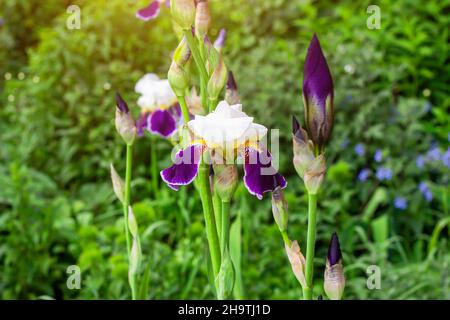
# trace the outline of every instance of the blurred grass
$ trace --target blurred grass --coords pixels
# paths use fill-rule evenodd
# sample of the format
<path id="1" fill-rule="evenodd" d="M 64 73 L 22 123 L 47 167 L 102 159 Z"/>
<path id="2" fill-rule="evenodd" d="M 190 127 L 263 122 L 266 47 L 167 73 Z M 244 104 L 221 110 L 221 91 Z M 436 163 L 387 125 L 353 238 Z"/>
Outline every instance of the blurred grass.
<path id="1" fill-rule="evenodd" d="M 449 299 L 449 171 L 442 159 L 448 150 L 449 112 L 448 15 L 443 14 L 450 1 L 380 1 L 382 30 L 366 29 L 368 2 L 298 1 L 277 0 L 257 1 L 212 1 L 214 27 L 210 31 L 212 39 L 223 26 L 229 31 L 224 52 L 227 64 L 235 73 L 245 110 L 266 127 L 281 129 L 280 169 L 290 182 L 285 194 L 290 206 L 289 235 L 304 245 L 306 230 L 306 201 L 303 185 L 291 166 L 290 114 L 302 115 L 301 88 L 303 59 L 312 33 L 317 31 L 334 77 L 336 118 L 333 141 L 327 149 L 328 167 L 326 184 L 320 196 L 315 295 L 323 294 L 321 284 L 327 246 L 332 232 L 337 231 L 341 239 L 347 283 L 345 299 Z M 124 151 L 113 124 L 115 90 L 122 92 L 136 113 L 134 84 L 145 72 L 155 72 L 164 77 L 170 62 L 170 54 L 176 44 L 168 11 L 164 8 L 158 20 L 146 23 L 135 19 L 134 12 L 147 1 L 46 1 L 44 5 L 38 1 L 5 0 L 0 5 L 0 16 L 5 22 L 0 28 L 0 130 L 1 134 L 0 171 L 0 297 L 5 298 L 94 298 L 121 299 L 129 297 L 120 204 L 114 199 L 109 180 L 109 162 L 122 172 Z M 133 207 L 139 223 L 149 285 L 148 299 L 213 298 L 207 275 L 206 242 L 200 203 L 190 187 L 174 192 L 162 185 L 157 200 L 151 194 L 149 151 L 151 140 L 147 135 L 136 144 L 133 186 Z M 234 222 L 239 212 L 241 227 L 242 292 L 237 294 L 245 298 L 298 299 L 300 290 L 286 259 L 281 238 L 272 218 L 269 198 L 258 202 L 241 185 L 231 208 Z M 82 26 L 81 30 L 67 30 L 66 23 L 68 2 L 80 5 Z M 82 290 L 68 291 L 66 267 L 73 263 L 82 269 Z M 366 269 L 371 265 L 380 266 L 381 290 L 368 290 Z M 154 139 L 158 149 L 160 169 L 170 164 L 170 145 L 164 140 Z M 375 174 L 380 165 L 393 170 L 393 180 L 379 181 Z M 433 192 L 433 200 L 427 203 L 418 187 L 423 180 Z M 403 211 L 393 207 L 396 196 L 407 198 L 407 209 Z M 358 181 L 358 173 L 364 168 L 371 171 L 367 182 Z M 358 142 L 365 147 L 365 156 L 359 156 L 352 150 Z M 419 154 L 428 159 L 423 169 L 416 166 L 416 158 Z M 380 164 L 372 158 L 376 148 L 382 151 L 383 159 Z M 434 159 L 428 154 L 434 147 L 440 151 L 440 159 Z M 234 223 L 233 238 L 240 236 Z M 21 71 L 25 79 L 17 79 Z"/>

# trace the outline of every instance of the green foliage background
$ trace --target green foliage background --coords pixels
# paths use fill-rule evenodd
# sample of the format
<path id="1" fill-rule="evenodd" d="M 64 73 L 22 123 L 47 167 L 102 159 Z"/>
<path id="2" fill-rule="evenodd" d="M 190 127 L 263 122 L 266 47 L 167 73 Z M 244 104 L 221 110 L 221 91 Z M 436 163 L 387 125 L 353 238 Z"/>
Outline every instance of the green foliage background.
<path id="1" fill-rule="evenodd" d="M 227 64 L 235 72 L 245 111 L 267 127 L 281 129 L 280 169 L 290 182 L 286 191 L 290 209 L 289 236 L 304 243 L 306 234 L 306 199 L 302 182 L 295 174 L 291 162 L 290 113 L 302 118 L 301 86 L 304 57 L 313 31 L 318 34 L 334 77 L 336 118 L 332 142 L 327 150 L 328 170 L 324 190 L 320 196 L 315 293 L 320 295 L 327 243 L 333 231 L 337 231 L 341 239 L 347 283 L 345 299 L 450 299 L 449 206 L 449 168 L 440 161 L 428 161 L 424 168 L 416 167 L 416 157 L 435 147 L 443 154 L 448 151 L 450 126 L 449 65 L 449 1 L 378 1 L 381 12 L 381 30 L 369 30 L 366 26 L 368 1 L 345 1 L 233 0 L 211 2 L 213 18 L 212 39 L 223 26 L 228 32 L 224 52 Z M 68 298 L 129 299 L 126 256 L 121 207 L 114 197 L 109 179 L 109 162 L 122 172 L 124 168 L 124 148 L 114 129 L 114 91 L 119 90 L 130 103 L 138 98 L 133 85 L 145 73 L 153 71 L 165 77 L 176 42 L 168 10 L 163 8 L 158 20 L 145 23 L 135 18 L 135 11 L 148 3 L 130 0 L 64 1 L 59 0 L 39 1 L 3 0 L 0 5 L 0 79 L 0 297 L 5 299 Z M 194 187 L 185 188 L 176 193 L 161 184 L 157 197 L 150 191 L 149 147 L 155 146 L 160 156 L 158 167 L 163 168 L 169 164 L 171 147 L 165 140 L 146 138 L 139 140 L 134 157 L 133 206 L 139 222 L 145 270 L 149 275 L 148 299 L 212 298 L 205 261 L 206 242 L 199 198 L 190 196 Z M 245 298 L 297 299 L 301 292 L 286 258 L 280 236 L 273 220 L 268 196 L 262 201 L 254 200 L 241 185 L 232 206 L 233 220 L 242 223 L 242 275 Z M 382 269 L 382 286 L 381 290 L 368 290 L 366 268 L 373 263 Z M 67 266 L 79 265 L 82 272 L 82 290 L 67 290 Z M 66 26 L 67 8 L 72 3 L 81 7 L 81 30 L 69 30 Z M 378 182 L 374 173 L 382 165 L 393 170 L 393 180 Z M 433 201 L 426 202 L 417 186 L 423 180 L 433 192 Z M 394 208 L 394 198 L 405 197 L 409 206 L 404 211 Z M 367 182 L 360 182 L 357 177 L 363 167 L 372 171 Z M 353 150 L 358 142 L 365 146 L 365 156 L 358 156 Z M 384 154 L 381 165 L 372 158 L 377 148 Z"/>

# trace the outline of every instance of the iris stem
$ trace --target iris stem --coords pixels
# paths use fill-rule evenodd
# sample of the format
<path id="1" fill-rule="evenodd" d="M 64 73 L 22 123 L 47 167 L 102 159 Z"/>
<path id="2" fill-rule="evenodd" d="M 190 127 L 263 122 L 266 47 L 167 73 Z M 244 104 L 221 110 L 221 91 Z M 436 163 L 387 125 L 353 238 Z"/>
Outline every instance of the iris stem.
<path id="1" fill-rule="evenodd" d="M 222 210 L 221 216 L 222 214 L 221 233 L 221 244 L 222 254 L 223 256 L 226 249 L 229 245 L 230 224 L 230 202 L 228 201 L 223 201 L 222 199 Z"/>
<path id="2" fill-rule="evenodd" d="M 199 168 L 198 178 L 198 182 L 205 220 L 206 228 L 206 232 L 212 264 L 212 267 L 215 279 L 220 269 L 221 260 L 221 256 L 219 240 L 215 222 L 209 179 L 209 165 L 202 161 Z"/>
<path id="3" fill-rule="evenodd" d="M 280 229 L 280 232 L 282 236 L 285 246 L 286 244 L 289 248 L 291 246 L 291 242 L 287 234 L 287 231 L 285 230 L 281 231 Z"/>
<path id="4" fill-rule="evenodd" d="M 132 159 L 132 145 L 127 145 L 126 152 L 126 163 L 125 186 L 125 192 L 123 205 L 124 219 L 125 234 L 126 238 L 127 252 L 128 260 L 130 260 L 131 244 L 131 234 L 128 227 L 128 209 L 130 204 L 131 192 L 131 181 Z M 132 300 L 136 300 L 135 279 L 130 279 L 130 286 L 132 293 Z"/>
<path id="5" fill-rule="evenodd" d="M 209 107 L 208 105 L 209 112 L 212 112 L 215 108 L 217 104 L 217 100 L 219 99 L 215 98 L 209 98 Z"/>
<path id="6" fill-rule="evenodd" d="M 156 146 L 157 140 L 155 135 L 151 135 L 151 148 L 150 152 L 151 152 L 150 158 L 151 164 L 151 176 L 153 192 L 154 198 L 157 199 L 158 197 L 158 178 L 159 180 L 157 161 L 156 150 Z"/>
<path id="7" fill-rule="evenodd" d="M 189 120 L 190 120 L 188 107 L 186 101 L 185 96 L 178 96 L 177 98 L 179 102 L 181 109 L 183 117 L 184 123 L 187 124 Z"/>
<path id="8" fill-rule="evenodd" d="M 217 230 L 218 235 L 219 234 L 221 234 L 222 226 L 222 213 L 221 215 L 222 209 L 222 205 L 221 200 L 217 193 L 215 192 L 214 191 L 213 198 L 213 203 L 215 218 Z"/>
<path id="9" fill-rule="evenodd" d="M 313 278 L 314 251 L 315 247 L 316 227 L 316 217 L 317 199 L 317 195 L 308 193 L 308 219 L 307 242 L 305 276 L 307 286 L 303 290 L 303 300 L 312 300 Z"/>
<path id="10" fill-rule="evenodd" d="M 209 78 L 205 65 L 204 60 L 203 60 L 196 42 L 190 30 L 185 30 L 184 33 L 189 46 L 196 65 L 200 75 L 200 89 L 202 105 L 205 111 L 208 111 L 207 107 L 206 88 L 206 84 Z"/>

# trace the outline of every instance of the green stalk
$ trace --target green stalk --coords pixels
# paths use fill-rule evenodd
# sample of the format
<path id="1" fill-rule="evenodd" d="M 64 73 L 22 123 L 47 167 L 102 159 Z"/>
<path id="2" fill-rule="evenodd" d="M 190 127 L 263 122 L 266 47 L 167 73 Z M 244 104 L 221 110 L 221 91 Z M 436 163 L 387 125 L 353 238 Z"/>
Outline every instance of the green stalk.
<path id="1" fill-rule="evenodd" d="M 212 112 L 215 108 L 217 106 L 217 102 L 218 98 L 209 98 L 209 107 L 208 105 L 209 112 Z"/>
<path id="2" fill-rule="evenodd" d="M 282 236 L 283 240 L 286 246 L 287 245 L 289 247 L 291 247 L 291 242 L 287 234 L 286 230 L 282 231 L 280 229 L 280 232 Z"/>
<path id="3" fill-rule="evenodd" d="M 203 60 L 196 42 L 190 30 L 185 30 L 184 33 L 189 46 L 196 65 L 200 75 L 200 89 L 202 105 L 205 111 L 208 111 L 206 107 L 207 106 L 206 89 L 206 85 L 208 78 L 209 80 L 208 74 L 206 70 L 204 60 Z"/>
<path id="4" fill-rule="evenodd" d="M 123 205 L 124 219 L 127 248 L 128 257 L 130 256 L 131 244 L 131 235 L 128 228 L 128 208 L 130 204 L 131 188 L 131 179 L 132 157 L 132 145 L 127 145 L 126 152 L 126 164 L 125 187 L 125 193 Z"/>
<path id="5" fill-rule="evenodd" d="M 151 135 L 151 148 L 150 152 L 151 152 L 150 158 L 151 164 L 151 175 L 153 194 L 155 199 L 159 198 L 158 197 L 158 181 L 159 177 L 157 164 L 156 145 L 156 137 L 155 135 Z"/>
<path id="6" fill-rule="evenodd" d="M 185 96 L 178 96 L 177 98 L 179 102 L 181 109 L 183 117 L 184 122 L 186 125 L 189 120 L 190 120 L 188 107 L 185 98 Z"/>
<path id="7" fill-rule="evenodd" d="M 316 217 L 317 199 L 317 195 L 308 193 L 308 201 L 309 205 L 308 210 L 308 221 L 307 240 L 306 263 L 306 268 L 305 277 L 307 286 L 303 290 L 303 296 L 304 300 L 312 300 L 313 278 L 314 251 L 315 246 L 316 228 Z"/>
<path id="8" fill-rule="evenodd" d="M 222 209 L 222 205 L 221 200 L 219 196 L 216 192 L 214 192 L 213 197 L 213 205 L 215 217 L 216 225 L 218 234 L 221 234 L 222 226 L 222 214 L 221 216 Z"/>
<path id="9" fill-rule="evenodd" d="M 230 207 L 230 203 L 231 202 L 222 200 L 222 213 L 221 234 L 221 243 L 222 255 L 224 254 L 225 248 L 229 246 L 230 225 L 230 212 L 229 214 Z"/>
<path id="10" fill-rule="evenodd" d="M 198 182 L 205 220 L 206 228 L 206 232 L 212 263 L 212 267 L 215 279 L 220 269 L 221 259 L 220 246 L 214 216 L 210 185 L 209 180 L 209 167 L 206 163 L 202 162 L 200 165 L 198 176 Z"/>

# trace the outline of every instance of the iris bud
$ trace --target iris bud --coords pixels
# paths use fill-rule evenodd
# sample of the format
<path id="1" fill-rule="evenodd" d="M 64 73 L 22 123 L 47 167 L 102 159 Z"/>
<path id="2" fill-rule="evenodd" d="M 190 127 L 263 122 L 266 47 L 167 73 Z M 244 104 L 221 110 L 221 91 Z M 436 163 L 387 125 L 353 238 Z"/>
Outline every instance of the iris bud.
<path id="1" fill-rule="evenodd" d="M 138 272 L 142 256 L 139 240 L 138 238 L 134 238 L 132 244 L 129 261 L 129 269 L 128 273 L 130 284 L 133 280 L 133 276 L 137 274 Z"/>
<path id="2" fill-rule="evenodd" d="M 332 131 L 334 114 L 333 105 L 334 92 L 333 91 L 333 82 L 332 77 L 318 39 L 315 33 L 309 45 L 304 67 L 303 95 L 303 99 L 305 107 L 305 115 L 307 131 L 314 144 L 318 146 L 319 150 L 322 150 L 324 145 L 328 142 Z"/>
<path id="3" fill-rule="evenodd" d="M 130 232 L 133 237 L 134 238 L 138 237 L 138 227 L 137 222 L 132 210 L 131 206 L 129 206 L 128 211 L 128 227 Z"/>
<path id="4" fill-rule="evenodd" d="M 220 52 L 222 49 L 225 43 L 226 35 L 226 31 L 223 27 L 220 31 L 218 36 L 214 42 L 214 45 L 213 45 L 216 50 Z"/>
<path id="5" fill-rule="evenodd" d="M 282 189 L 278 186 L 272 193 L 272 211 L 276 224 L 277 224 L 280 231 L 284 231 L 287 229 L 288 217 L 288 206 L 283 193 Z"/>
<path id="6" fill-rule="evenodd" d="M 234 76 L 231 70 L 228 73 L 228 77 L 226 85 L 225 99 L 229 104 L 230 105 L 240 104 L 240 99 L 238 91 L 236 82 L 235 81 Z"/>
<path id="7" fill-rule="evenodd" d="M 216 67 L 215 68 L 207 85 L 207 92 L 210 99 L 217 99 L 219 95 L 224 87 L 227 79 L 227 69 L 222 57 L 220 57 Z"/>
<path id="8" fill-rule="evenodd" d="M 210 43 L 209 37 L 206 36 L 204 40 L 204 47 L 205 45 L 207 59 L 206 60 L 206 67 L 208 74 L 208 75 L 212 75 L 215 69 L 218 64 L 221 57 L 219 51 L 215 48 L 211 42 Z"/>
<path id="9" fill-rule="evenodd" d="M 290 247 L 285 243 L 285 249 L 292 268 L 292 270 L 297 279 L 303 288 L 306 288 L 306 281 L 304 273 L 306 262 L 304 257 L 300 250 L 300 247 L 297 241 L 292 241 Z"/>
<path id="10" fill-rule="evenodd" d="M 236 165 L 217 164 L 213 165 L 214 173 L 213 178 L 214 176 L 214 191 L 218 194 L 222 201 L 227 201 L 227 202 L 231 201 L 237 187 L 238 183 L 238 173 Z"/>
<path id="11" fill-rule="evenodd" d="M 233 264 L 231 257 L 229 253 L 228 246 L 224 250 L 221 264 L 220 269 L 215 281 L 216 283 L 218 299 L 221 300 L 226 299 L 231 296 L 233 290 L 235 279 L 235 272 Z"/>
<path id="12" fill-rule="evenodd" d="M 304 175 L 304 183 L 308 191 L 308 193 L 313 195 L 318 193 L 319 190 L 324 178 L 326 169 L 326 164 L 325 159 L 323 155 L 320 155 L 314 159 L 309 166 Z"/>
<path id="13" fill-rule="evenodd" d="M 194 23 L 196 11 L 195 4 L 194 0 L 171 0 L 170 2 L 171 14 L 174 21 L 184 30 L 191 30 L 191 28 Z"/>
<path id="14" fill-rule="evenodd" d="M 132 145 L 137 135 L 137 129 L 133 118 L 126 103 L 122 98 L 119 93 L 116 93 L 116 106 L 115 125 L 118 132 L 123 139 L 127 145 Z"/>
<path id="15" fill-rule="evenodd" d="M 184 69 L 184 68 L 179 65 L 174 61 L 172 61 L 172 63 L 169 69 L 168 74 L 168 80 L 172 89 L 176 96 L 184 96 L 189 84 L 189 77 L 187 73 Z"/>
<path id="16" fill-rule="evenodd" d="M 110 164 L 111 180 L 112 180 L 113 188 L 115 194 L 119 200 L 123 203 L 124 201 L 124 183 L 122 179 L 117 172 L 112 164 Z"/>
<path id="17" fill-rule="evenodd" d="M 209 11 L 208 1 L 206 0 L 199 0 L 197 3 L 196 9 L 195 22 L 195 33 L 198 39 L 202 41 L 206 35 L 207 34 L 211 19 Z"/>
<path id="18" fill-rule="evenodd" d="M 324 290 L 328 297 L 332 300 L 340 300 L 342 296 L 344 290 L 345 284 L 345 277 L 343 272 L 342 257 L 340 247 L 339 240 L 336 233 L 333 233 L 330 243 L 327 256 L 326 267 L 324 275 Z"/>
<path id="19" fill-rule="evenodd" d="M 189 60 L 191 56 L 191 52 L 189 46 L 185 37 L 184 36 L 176 49 L 173 56 L 173 62 L 174 62 L 179 65 L 179 66 L 184 67 Z"/>

